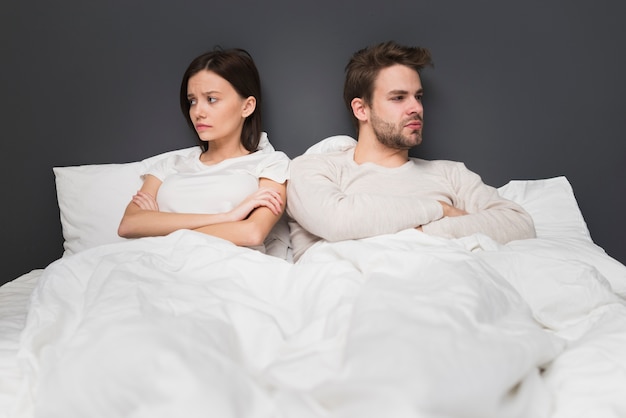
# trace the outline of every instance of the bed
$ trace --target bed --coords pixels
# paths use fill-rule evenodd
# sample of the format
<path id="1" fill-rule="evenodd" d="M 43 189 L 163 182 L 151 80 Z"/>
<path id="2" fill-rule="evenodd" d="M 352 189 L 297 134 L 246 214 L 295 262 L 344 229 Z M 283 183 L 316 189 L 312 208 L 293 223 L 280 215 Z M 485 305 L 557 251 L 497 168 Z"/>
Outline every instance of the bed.
<path id="1" fill-rule="evenodd" d="M 44 269 L 34 270 L 0 287 L 0 417 L 299 417 L 448 417 L 616 418 L 626 416 L 626 267 L 607 255 L 592 239 L 566 177 L 530 180 L 514 180 L 499 188 L 500 194 L 521 204 L 535 220 L 538 238 L 501 245 L 481 234 L 454 240 L 432 237 L 414 230 L 360 240 L 317 244 L 295 264 L 290 258 L 288 231 L 280 224 L 271 238 L 271 255 L 236 246 L 223 240 L 191 231 L 178 231 L 165 237 L 122 240 L 114 230 L 129 197 L 139 186 L 139 172 L 164 154 L 133 163 L 59 167 L 54 169 L 65 244 L 63 256 Z M 307 150 L 320 153 L 346 145 L 346 137 L 331 137 Z"/>

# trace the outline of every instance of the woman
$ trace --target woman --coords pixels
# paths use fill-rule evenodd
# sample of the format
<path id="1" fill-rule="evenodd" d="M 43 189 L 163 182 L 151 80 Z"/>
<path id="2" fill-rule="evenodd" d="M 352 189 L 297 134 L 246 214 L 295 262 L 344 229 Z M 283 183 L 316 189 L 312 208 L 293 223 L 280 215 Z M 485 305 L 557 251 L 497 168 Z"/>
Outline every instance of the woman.
<path id="1" fill-rule="evenodd" d="M 145 173 L 143 186 L 128 205 L 118 228 L 118 235 L 129 238 L 165 235 L 180 229 L 191 229 L 228 240 L 240 246 L 261 247 L 265 239 L 281 216 L 285 207 L 289 158 L 284 153 L 274 151 L 261 131 L 261 91 L 259 74 L 251 56 L 241 49 L 211 51 L 194 59 L 186 70 L 181 85 L 180 98 L 182 111 L 191 127 L 197 132 L 200 145 L 197 150 L 187 157 L 175 156 L 159 161 Z"/>

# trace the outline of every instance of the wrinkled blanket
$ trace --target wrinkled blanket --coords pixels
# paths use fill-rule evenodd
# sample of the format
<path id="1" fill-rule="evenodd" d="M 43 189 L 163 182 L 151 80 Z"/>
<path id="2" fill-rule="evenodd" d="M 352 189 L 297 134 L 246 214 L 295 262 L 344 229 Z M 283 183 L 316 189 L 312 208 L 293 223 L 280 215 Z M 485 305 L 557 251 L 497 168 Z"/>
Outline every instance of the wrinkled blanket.
<path id="1" fill-rule="evenodd" d="M 316 244 L 297 265 L 216 238 L 189 231 L 98 247 L 58 260 L 46 268 L 34 292 L 18 355 L 23 378 L 14 416 L 19 417 L 272 417 L 498 417 L 573 417 L 598 408 L 596 418 L 626 411 L 620 392 L 626 379 L 625 301 L 612 291 L 608 280 L 591 264 L 566 260 L 534 239 L 502 246 L 481 235 L 450 241 L 411 230 L 363 240 Z M 595 378 L 604 385 L 604 395 L 595 390 Z"/>

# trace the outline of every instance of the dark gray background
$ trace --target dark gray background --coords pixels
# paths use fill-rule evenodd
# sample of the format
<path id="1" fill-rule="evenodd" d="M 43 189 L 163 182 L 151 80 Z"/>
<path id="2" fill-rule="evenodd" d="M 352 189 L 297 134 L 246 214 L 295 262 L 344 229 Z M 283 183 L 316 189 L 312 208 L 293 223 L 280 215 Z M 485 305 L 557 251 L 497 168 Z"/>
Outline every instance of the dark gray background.
<path id="1" fill-rule="evenodd" d="M 325 136 L 353 133 L 341 96 L 344 66 L 352 52 L 369 44 L 391 39 L 432 49 L 436 67 L 423 73 L 426 112 L 425 143 L 413 153 L 422 157 L 461 160 L 496 188 L 513 179 L 536 179 L 564 175 L 570 180 L 594 241 L 621 262 L 626 262 L 623 213 L 626 206 L 625 85 L 626 72 L 624 6 L 618 1 L 491 1 L 321 0 L 308 2 L 268 1 L 131 0 L 47 2 L 4 2 L 0 16 L 1 53 L 2 191 L 2 283 L 35 268 L 42 268 L 62 254 L 62 240 L 52 166 L 132 161 L 195 143 L 178 108 L 179 80 L 190 59 L 216 45 L 247 48 L 255 58 L 263 79 L 265 127 L 275 147 L 294 157 Z"/>

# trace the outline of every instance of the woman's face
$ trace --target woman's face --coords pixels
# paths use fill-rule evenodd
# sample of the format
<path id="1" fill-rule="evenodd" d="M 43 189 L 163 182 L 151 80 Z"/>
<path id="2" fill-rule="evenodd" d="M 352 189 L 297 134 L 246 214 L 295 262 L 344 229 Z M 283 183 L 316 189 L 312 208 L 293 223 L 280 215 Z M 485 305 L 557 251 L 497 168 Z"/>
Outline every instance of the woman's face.
<path id="1" fill-rule="evenodd" d="M 245 118 L 253 112 L 256 104 L 254 97 L 241 98 L 229 82 L 215 73 L 204 69 L 192 76 L 188 81 L 187 96 L 190 104 L 189 115 L 199 137 L 202 141 L 240 141 L 241 132 Z"/>

